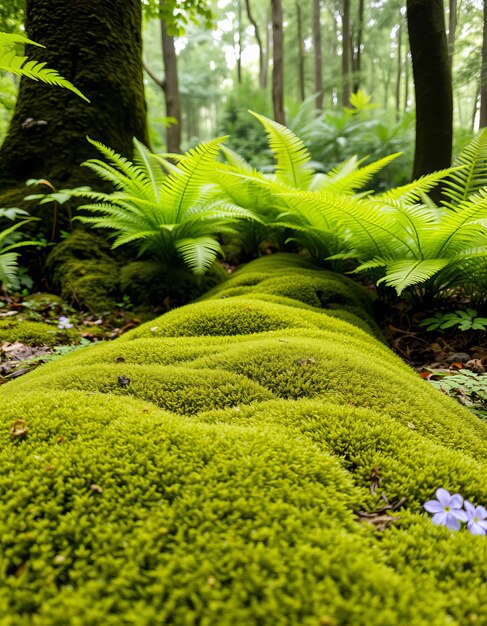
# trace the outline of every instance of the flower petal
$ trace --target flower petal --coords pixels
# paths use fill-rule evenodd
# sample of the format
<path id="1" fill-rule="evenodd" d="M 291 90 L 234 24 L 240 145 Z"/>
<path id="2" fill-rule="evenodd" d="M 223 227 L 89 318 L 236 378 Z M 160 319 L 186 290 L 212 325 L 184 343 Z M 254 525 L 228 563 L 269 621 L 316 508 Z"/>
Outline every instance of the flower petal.
<path id="1" fill-rule="evenodd" d="M 458 509 L 462 507 L 463 503 L 463 497 L 459 494 L 453 494 L 455 495 L 451 496 L 450 505 L 453 508 Z"/>
<path id="2" fill-rule="evenodd" d="M 451 509 L 449 513 L 451 515 L 458 520 L 462 521 L 463 522 L 468 522 L 470 518 L 469 517 L 465 511 L 461 509 Z"/>
<path id="3" fill-rule="evenodd" d="M 480 525 L 480 524 L 472 522 L 467 525 L 468 530 L 473 534 L 476 535 L 486 535 L 487 530 Z"/>
<path id="4" fill-rule="evenodd" d="M 451 514 L 447 514 L 446 519 L 446 524 L 445 522 L 446 527 L 452 530 L 459 530 L 461 526 L 461 522 L 452 515 Z"/>
<path id="5" fill-rule="evenodd" d="M 442 504 L 436 500 L 432 500 L 428 501 L 423 505 L 426 511 L 430 513 L 436 513 L 443 512 L 444 508 Z"/>
<path id="6" fill-rule="evenodd" d="M 438 500 L 444 507 L 449 505 L 450 503 L 451 497 L 450 493 L 446 490 L 442 488 L 438 488 L 436 491 L 436 496 Z"/>
<path id="7" fill-rule="evenodd" d="M 478 506 L 476 509 L 476 513 L 478 518 L 479 516 L 479 519 L 483 520 L 487 518 L 487 511 L 485 507 L 483 506 Z"/>
<path id="8" fill-rule="evenodd" d="M 438 525 L 446 525 L 446 522 L 448 514 L 444 512 L 440 512 L 435 514 L 434 514 L 431 520 L 433 524 Z"/>
<path id="9" fill-rule="evenodd" d="M 472 519 L 476 516 L 476 509 L 474 505 L 469 501 L 465 499 L 464 506 L 465 510 L 468 516 L 469 520 Z"/>

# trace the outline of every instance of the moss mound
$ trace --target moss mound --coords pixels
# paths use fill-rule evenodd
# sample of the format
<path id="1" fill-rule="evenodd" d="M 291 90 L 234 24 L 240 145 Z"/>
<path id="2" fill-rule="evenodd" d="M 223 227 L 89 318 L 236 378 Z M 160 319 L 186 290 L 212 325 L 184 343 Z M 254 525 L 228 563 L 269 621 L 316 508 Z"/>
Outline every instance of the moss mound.
<path id="1" fill-rule="evenodd" d="M 136 261 L 126 265 L 121 269 L 120 278 L 121 289 L 124 294 L 128 295 L 133 303 L 141 306 L 166 304 L 168 308 L 184 304 L 199 296 L 225 279 L 227 274 L 219 264 L 215 263 L 204 277 L 198 277 L 185 267 L 169 267 L 157 261 Z"/>
<path id="2" fill-rule="evenodd" d="M 0 321 L 0 342 L 19 342 L 31 346 L 53 346 L 63 344 L 70 344 L 79 342 L 80 338 L 79 332 L 74 328 L 66 330 L 59 330 L 56 326 L 41 322 L 25 321 L 14 319 L 5 319 Z"/>
<path id="3" fill-rule="evenodd" d="M 18 626 L 28 623 L 43 625 L 229 626 L 234 624 L 328 626 L 458 626 L 487 623 L 487 538 L 434 526 L 422 507 L 440 485 L 479 504 L 487 504 L 487 425 L 428 386 L 377 339 L 368 295 L 347 279 L 314 268 L 298 257 L 279 255 L 254 261 L 196 303 L 173 311 L 112 342 L 80 350 L 5 386 L 0 392 L 3 411 L 0 419 L 1 515 L 0 624 Z M 364 511 L 372 516 L 387 500 L 397 510 L 384 526 L 363 523 Z M 10 427 L 22 418 L 24 436 L 12 437 Z"/>
<path id="4" fill-rule="evenodd" d="M 106 242 L 91 233 L 81 230 L 75 230 L 67 239 L 57 245 L 50 254 L 47 260 L 47 267 L 54 283 L 60 290 L 61 296 L 67 301 L 85 307 L 94 313 L 104 313 L 112 311 L 116 306 L 116 298 L 119 293 L 119 271 L 116 261 L 109 255 L 109 248 Z"/>

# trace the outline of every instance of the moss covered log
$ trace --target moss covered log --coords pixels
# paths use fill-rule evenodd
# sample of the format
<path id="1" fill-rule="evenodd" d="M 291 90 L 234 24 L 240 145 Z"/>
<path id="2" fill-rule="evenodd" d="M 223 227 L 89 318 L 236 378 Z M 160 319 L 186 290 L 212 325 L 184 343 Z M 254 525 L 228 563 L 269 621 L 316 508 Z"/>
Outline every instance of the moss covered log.
<path id="1" fill-rule="evenodd" d="M 119 153 L 129 157 L 132 153 L 132 139 L 134 135 L 147 144 L 146 113 L 143 84 L 141 26 L 141 3 L 137 0 L 111 0 L 74 2 L 68 0 L 26 0 L 26 35 L 46 47 L 27 46 L 28 58 L 39 62 L 44 61 L 77 86 L 91 100 L 90 104 L 70 92 L 25 78 L 21 80 L 18 100 L 8 133 L 0 151 L 0 193 L 7 192 L 1 206 L 14 206 L 26 195 L 25 181 L 30 178 L 46 178 L 58 188 L 89 183 L 88 172 L 79 168 L 82 161 L 97 156 L 95 149 L 86 140 L 87 135 L 110 146 Z M 43 227 L 49 232 L 52 210 L 48 205 L 42 205 L 37 212 L 43 219 Z"/>
<path id="2" fill-rule="evenodd" d="M 296 257 L 279 255 L 254 261 L 198 302 L 173 311 L 113 342 L 78 351 L 2 388 L 0 508 L 0 625 L 41 625 L 232 626 L 236 624 L 263 626 L 458 626 L 487 623 L 487 538 L 434 526 L 422 507 L 440 485 L 479 504 L 487 504 L 487 425 L 427 385 L 377 339 L 368 296 L 349 280 L 311 267 Z M 381 530 L 363 520 L 363 512 L 373 513 L 385 506 L 385 499 L 398 510 Z M 24 436 L 13 437 L 9 429 L 21 418 Z"/>

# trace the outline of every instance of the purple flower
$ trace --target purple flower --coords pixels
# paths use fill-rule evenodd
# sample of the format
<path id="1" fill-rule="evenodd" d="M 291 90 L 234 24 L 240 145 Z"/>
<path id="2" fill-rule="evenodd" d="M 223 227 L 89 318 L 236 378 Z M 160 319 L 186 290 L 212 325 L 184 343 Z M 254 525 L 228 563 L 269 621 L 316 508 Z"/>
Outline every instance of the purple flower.
<path id="1" fill-rule="evenodd" d="M 58 321 L 58 328 L 61 330 L 65 330 L 70 329 L 74 326 L 70 322 L 70 318 L 69 318 L 65 316 L 61 316 Z"/>
<path id="2" fill-rule="evenodd" d="M 482 506 L 475 507 L 471 502 L 465 500 L 464 504 L 465 510 L 468 518 L 467 523 L 467 529 L 474 535 L 487 535 L 487 510 Z"/>
<path id="3" fill-rule="evenodd" d="M 463 499 L 460 494 L 451 495 L 447 490 L 440 488 L 436 492 L 437 500 L 430 500 L 425 503 L 424 507 L 428 512 L 433 514 L 432 522 L 437 525 L 442 525 L 453 530 L 459 530 L 461 526 L 461 522 L 468 522 L 467 513 L 462 509 Z"/>

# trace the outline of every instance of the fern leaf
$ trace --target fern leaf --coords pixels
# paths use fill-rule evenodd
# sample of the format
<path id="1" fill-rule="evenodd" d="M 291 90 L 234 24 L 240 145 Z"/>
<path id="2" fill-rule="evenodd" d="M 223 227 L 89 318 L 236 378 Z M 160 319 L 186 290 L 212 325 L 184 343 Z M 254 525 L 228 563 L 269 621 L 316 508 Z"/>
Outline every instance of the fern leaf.
<path id="1" fill-rule="evenodd" d="M 377 282 L 377 284 L 384 283 L 388 286 L 394 287 L 399 296 L 408 287 L 417 284 L 422 283 L 431 278 L 444 268 L 449 264 L 449 259 L 439 258 L 435 259 L 420 260 L 416 259 L 395 261 L 387 265 L 386 275 Z"/>
<path id="2" fill-rule="evenodd" d="M 453 172 L 450 177 L 445 183 L 444 193 L 450 200 L 449 206 L 456 207 L 469 198 L 469 196 L 481 190 L 487 183 L 487 129 L 484 129 L 479 135 L 470 142 L 458 157 L 455 164 L 462 167 Z"/>
<path id="3" fill-rule="evenodd" d="M 288 186 L 299 189 L 307 190 L 311 182 L 314 171 L 310 164 L 311 157 L 309 152 L 303 142 L 292 131 L 278 123 L 252 111 L 249 111 L 254 117 L 260 121 L 267 133 L 270 147 L 274 155 L 276 162 L 276 173 L 278 181 Z"/>
<path id="4" fill-rule="evenodd" d="M 221 253 L 221 246 L 213 237 L 204 237 L 182 239 L 176 242 L 176 247 L 186 265 L 197 275 L 202 275 L 207 271 L 214 261 L 218 253 Z"/>
<path id="5" fill-rule="evenodd" d="M 421 199 L 423 194 L 427 193 L 436 186 L 442 180 L 461 168 L 448 168 L 421 177 L 408 184 L 394 188 L 376 197 L 384 201 L 392 201 L 407 204 L 413 203 Z"/>
<path id="6" fill-rule="evenodd" d="M 363 167 L 358 167 L 361 161 L 357 161 L 356 158 L 350 159 L 342 165 L 344 167 L 337 167 L 328 174 L 321 177 L 312 183 L 310 190 L 317 191 L 324 189 L 338 193 L 351 194 L 364 187 L 372 178 L 375 174 L 401 155 L 401 153 L 395 153 L 378 160 Z M 352 169 L 352 164 L 355 165 Z"/>
<path id="7" fill-rule="evenodd" d="M 40 62 L 30 61 L 24 56 L 19 56 L 13 51 L 0 48 L 0 70 L 5 70 L 20 76 L 25 76 L 33 80 L 44 82 L 44 83 L 64 88 L 74 93 L 87 102 L 89 101 L 73 84 L 63 77 L 55 70 L 50 68 L 46 68 L 46 62 Z"/>

